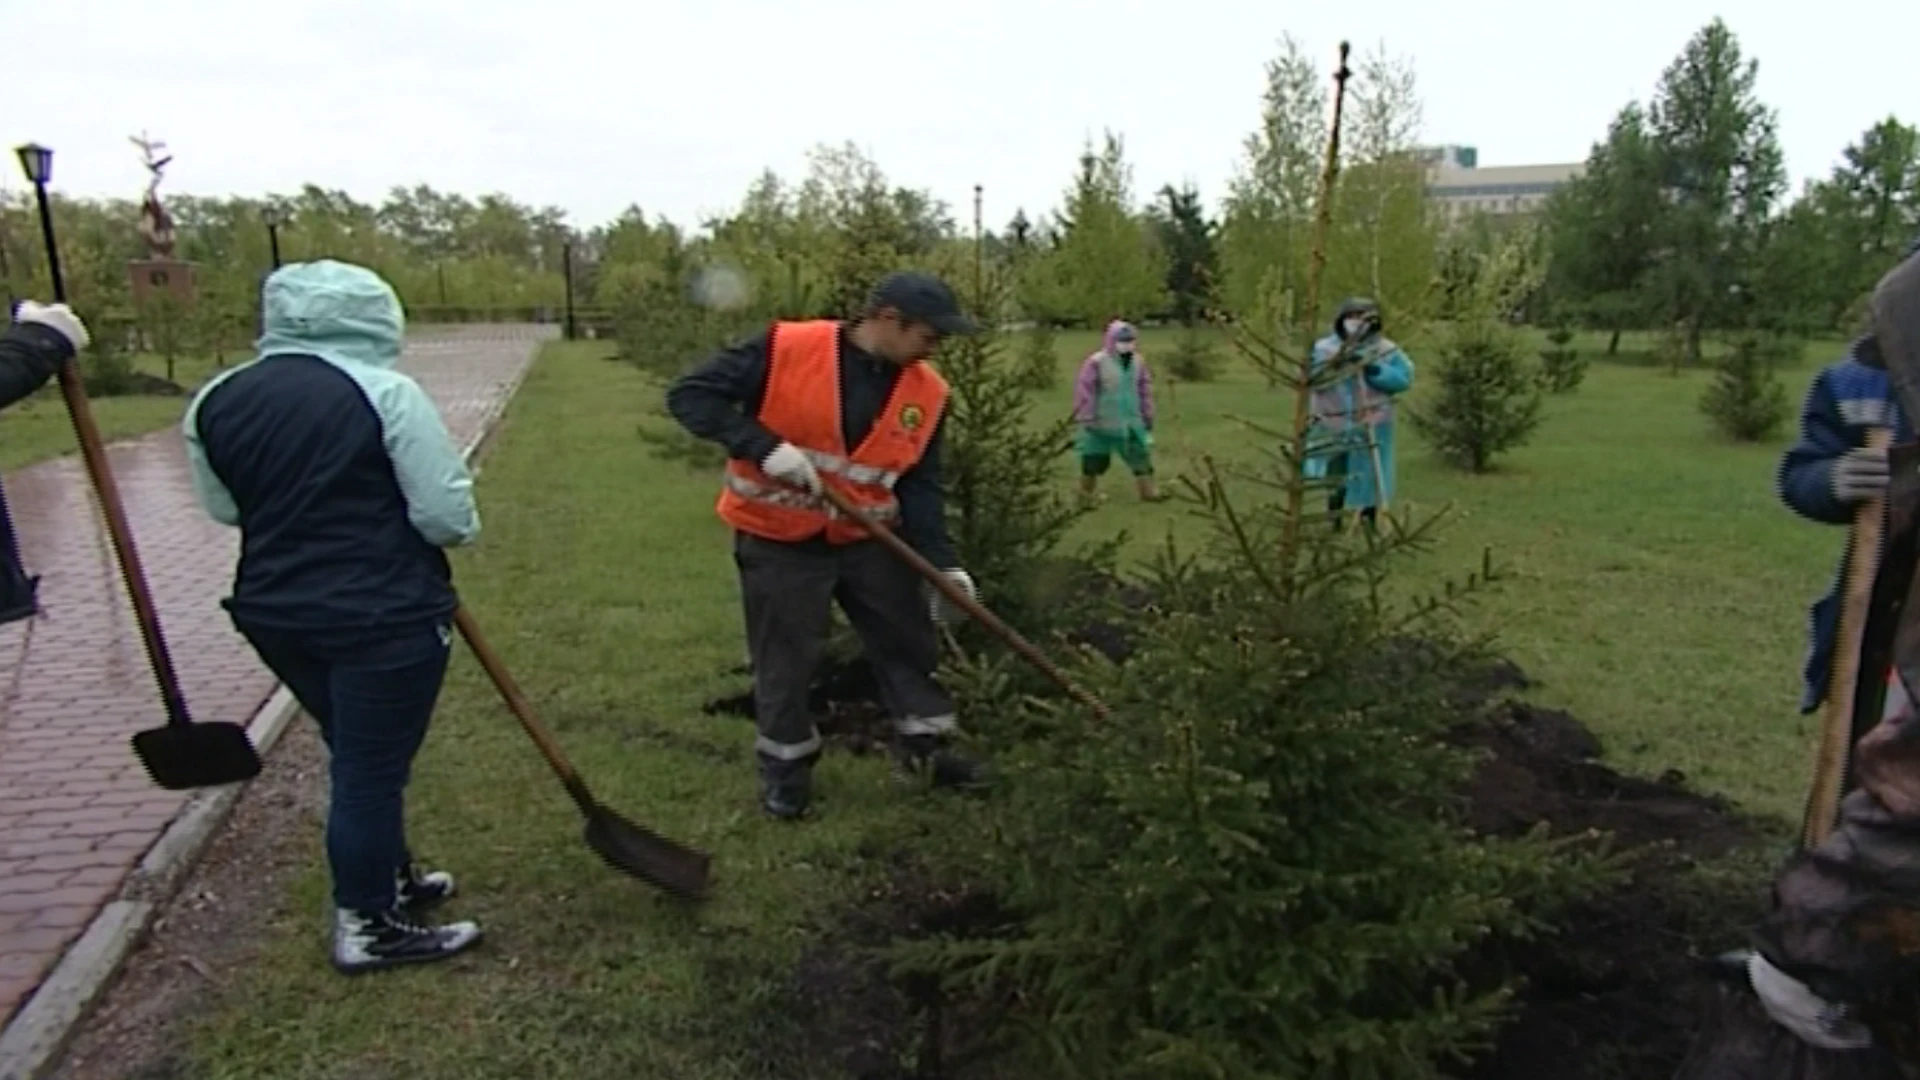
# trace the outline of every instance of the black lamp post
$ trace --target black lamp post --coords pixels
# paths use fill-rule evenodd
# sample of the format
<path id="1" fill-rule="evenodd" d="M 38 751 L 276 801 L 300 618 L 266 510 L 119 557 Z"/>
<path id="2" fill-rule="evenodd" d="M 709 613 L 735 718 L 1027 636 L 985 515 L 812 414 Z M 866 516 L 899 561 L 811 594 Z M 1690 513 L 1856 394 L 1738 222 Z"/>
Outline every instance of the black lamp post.
<path id="1" fill-rule="evenodd" d="M 567 341 L 575 340 L 577 333 L 574 302 L 573 247 L 571 241 L 563 242 L 563 274 L 565 294 L 565 313 L 564 336 Z"/>
<path id="2" fill-rule="evenodd" d="M 15 149 L 23 171 L 34 189 L 56 302 L 65 302 L 64 285 L 46 188 L 51 177 L 53 150 L 30 142 Z"/>
<path id="3" fill-rule="evenodd" d="M 268 233 L 272 265 L 277 270 L 282 264 L 279 242 L 279 228 L 287 222 L 286 212 L 276 203 L 269 202 L 262 210 L 262 218 Z"/>

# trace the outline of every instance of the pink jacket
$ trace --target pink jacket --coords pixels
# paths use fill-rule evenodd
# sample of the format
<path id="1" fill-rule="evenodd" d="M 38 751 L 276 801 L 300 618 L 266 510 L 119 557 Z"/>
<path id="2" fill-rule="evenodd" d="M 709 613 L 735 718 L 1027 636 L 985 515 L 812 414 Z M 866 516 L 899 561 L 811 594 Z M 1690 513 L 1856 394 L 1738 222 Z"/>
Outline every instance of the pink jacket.
<path id="1" fill-rule="evenodd" d="M 1092 423 L 1095 418 L 1095 402 L 1098 385 L 1098 362 L 1101 356 L 1114 348 L 1116 332 L 1126 324 L 1121 320 L 1113 320 L 1105 330 L 1101 349 L 1088 356 L 1081 367 L 1075 384 L 1073 414 L 1075 422 L 1084 424 Z M 1154 406 L 1150 370 L 1143 356 L 1136 350 L 1132 363 L 1142 420 L 1150 427 L 1154 424 Z"/>

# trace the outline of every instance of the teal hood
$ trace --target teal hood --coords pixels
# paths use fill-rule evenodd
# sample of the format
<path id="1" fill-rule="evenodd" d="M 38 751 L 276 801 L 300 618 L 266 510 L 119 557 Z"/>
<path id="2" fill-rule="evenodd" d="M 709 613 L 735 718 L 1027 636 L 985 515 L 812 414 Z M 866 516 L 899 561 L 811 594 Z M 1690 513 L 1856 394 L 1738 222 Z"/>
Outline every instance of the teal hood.
<path id="1" fill-rule="evenodd" d="M 404 310 L 392 286 L 368 268 L 331 260 L 286 265 L 268 276 L 262 287 L 262 331 L 255 360 L 222 371 L 202 385 L 188 406 L 182 423 L 196 496 L 213 519 L 231 525 L 241 524 L 241 511 L 225 481 L 215 472 L 200 437 L 199 410 L 223 385 L 247 372 L 255 381 L 255 393 L 270 393 L 272 367 L 263 375 L 261 361 L 273 356 L 310 356 L 334 367 L 354 382 L 380 421 L 381 439 L 407 505 L 409 520 L 428 542 L 442 547 L 471 543 L 479 534 L 479 521 L 463 451 L 447 430 L 431 397 L 397 365 L 404 347 Z"/>
<path id="2" fill-rule="evenodd" d="M 396 292 L 382 277 L 367 268 L 331 260 L 286 265 L 272 273 L 263 285 L 263 333 L 257 343 L 257 356 L 293 353 L 315 355 L 331 361 L 363 364 L 386 369 L 394 368 L 403 350 L 405 313 Z"/>

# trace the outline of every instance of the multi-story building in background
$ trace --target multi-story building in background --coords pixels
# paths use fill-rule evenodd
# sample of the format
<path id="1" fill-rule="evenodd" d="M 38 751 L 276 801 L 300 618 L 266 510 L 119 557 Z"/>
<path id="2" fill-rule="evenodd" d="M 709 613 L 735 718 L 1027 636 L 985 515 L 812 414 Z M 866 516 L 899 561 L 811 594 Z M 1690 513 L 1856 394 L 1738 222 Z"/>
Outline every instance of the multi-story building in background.
<path id="1" fill-rule="evenodd" d="M 1447 145 L 1420 150 L 1429 167 L 1427 192 L 1447 221 L 1457 221 L 1479 212 L 1498 217 L 1536 213 L 1555 189 L 1581 173 L 1584 163 L 1479 167 L 1476 147 Z"/>

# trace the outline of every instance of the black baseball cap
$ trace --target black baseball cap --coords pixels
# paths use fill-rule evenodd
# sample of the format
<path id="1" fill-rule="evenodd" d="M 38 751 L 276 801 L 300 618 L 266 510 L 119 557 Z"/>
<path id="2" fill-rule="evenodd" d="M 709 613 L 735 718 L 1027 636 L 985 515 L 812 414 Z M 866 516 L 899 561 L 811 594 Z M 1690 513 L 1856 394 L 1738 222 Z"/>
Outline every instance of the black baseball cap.
<path id="1" fill-rule="evenodd" d="M 948 285 L 935 275 L 918 271 L 900 271 L 888 275 L 874 288 L 869 301 L 870 310 L 888 307 L 895 309 L 905 318 L 929 325 L 942 335 L 970 335 L 978 332 L 979 326 L 962 311 L 956 295 Z"/>

